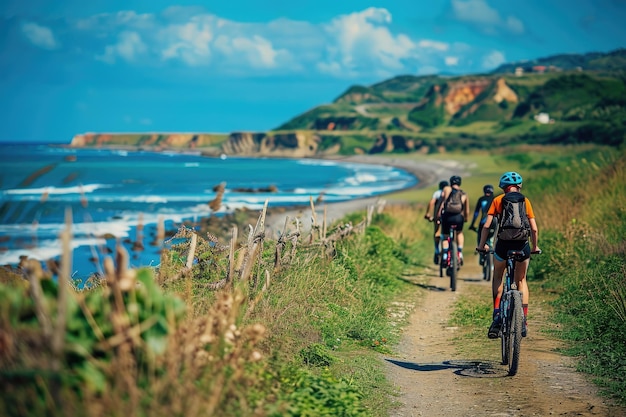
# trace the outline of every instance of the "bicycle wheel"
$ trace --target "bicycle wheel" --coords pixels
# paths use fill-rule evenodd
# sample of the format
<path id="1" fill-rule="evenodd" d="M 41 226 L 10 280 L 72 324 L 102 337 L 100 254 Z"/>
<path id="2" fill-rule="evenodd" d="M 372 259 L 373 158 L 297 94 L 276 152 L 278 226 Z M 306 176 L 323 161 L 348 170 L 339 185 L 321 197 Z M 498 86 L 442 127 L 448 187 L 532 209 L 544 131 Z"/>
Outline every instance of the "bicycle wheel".
<path id="1" fill-rule="evenodd" d="M 444 273 L 443 272 L 445 267 L 444 264 L 443 257 L 444 251 L 442 248 L 440 251 L 439 268 L 439 276 L 440 278 L 443 277 Z"/>
<path id="2" fill-rule="evenodd" d="M 441 241 L 440 244 L 440 253 L 441 253 L 439 265 L 439 276 L 442 277 L 444 276 L 444 272 L 447 268 L 447 264 L 448 263 L 444 262 L 444 254 L 446 254 L 446 257 L 449 255 L 448 251 L 450 250 L 448 249 L 444 249 L 443 246 L 443 241 Z M 449 246 L 449 240 L 448 242 L 448 248 Z"/>
<path id="3" fill-rule="evenodd" d="M 488 281 L 489 281 L 493 278 L 494 262 L 494 257 L 493 253 L 489 252 L 484 255 L 485 256 L 483 264 L 483 269 L 484 273 L 483 278 Z"/>
<path id="4" fill-rule="evenodd" d="M 501 299 L 500 306 L 500 311 L 502 323 L 500 332 L 501 344 L 501 359 L 502 357 L 501 365 L 507 365 L 509 361 L 509 348 L 508 350 L 510 335 L 510 318 L 509 314 L 510 298 L 510 292 L 508 292 L 503 294 Z"/>
<path id="5" fill-rule="evenodd" d="M 509 376 L 513 376 L 517 373 L 521 348 L 522 335 L 523 317 L 522 302 L 521 293 L 518 291 L 514 291 L 511 301 L 510 310 L 509 344 L 508 347 L 508 360 Z"/>
<path id="6" fill-rule="evenodd" d="M 456 287 L 458 271 L 458 265 L 459 261 L 458 254 L 458 246 L 454 239 L 451 243 L 451 250 L 449 254 L 451 260 L 450 264 L 451 268 L 450 279 L 450 287 L 451 291 L 456 291 Z"/>

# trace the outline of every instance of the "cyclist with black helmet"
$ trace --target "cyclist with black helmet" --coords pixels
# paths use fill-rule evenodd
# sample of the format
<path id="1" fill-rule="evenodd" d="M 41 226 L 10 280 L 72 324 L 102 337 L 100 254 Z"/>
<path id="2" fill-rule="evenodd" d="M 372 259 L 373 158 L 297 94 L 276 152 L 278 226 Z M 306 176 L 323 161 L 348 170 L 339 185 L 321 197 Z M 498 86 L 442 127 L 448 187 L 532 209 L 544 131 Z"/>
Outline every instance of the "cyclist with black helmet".
<path id="1" fill-rule="evenodd" d="M 460 187 L 462 180 L 460 176 L 455 175 L 450 178 L 450 184 L 442 189 L 441 204 L 441 209 L 436 212 L 436 220 L 440 220 L 441 224 L 441 234 L 443 241 L 443 246 L 447 245 L 446 239 L 452 225 L 456 225 L 455 241 L 456 240 L 458 249 L 459 265 L 463 265 L 463 255 L 462 253 L 464 241 L 463 228 L 464 222 L 468 219 L 470 214 L 469 207 L 469 200 L 468 196 Z M 446 210 L 446 202 L 452 193 L 456 193 L 460 193 L 462 207 L 459 213 L 453 212 Z M 443 247 L 443 256 L 445 261 L 447 247 Z"/>
<path id="2" fill-rule="evenodd" d="M 425 213 L 424 218 L 432 222 L 433 222 L 437 212 L 440 209 L 441 197 L 444 187 L 449 185 L 448 181 L 443 180 L 439 182 L 439 188 L 434 192 L 430 201 L 428 205 Z M 439 264 L 440 250 L 440 238 L 441 226 L 440 222 L 434 222 L 434 246 L 435 250 L 434 259 L 434 263 L 438 265 Z M 431 217 L 431 211 L 433 214 Z"/>
<path id="3" fill-rule="evenodd" d="M 524 316 L 522 332 L 524 338 L 527 334 L 527 321 L 529 293 L 526 277 L 531 252 L 541 251 L 537 245 L 538 235 L 538 230 L 532 206 L 529 200 L 525 197 L 524 206 L 530 227 L 530 238 L 532 249 L 527 239 L 521 240 L 504 240 L 497 237 L 494 254 L 494 272 L 492 284 L 492 292 L 494 309 L 493 314 L 493 320 L 488 331 L 488 337 L 492 339 L 498 338 L 501 325 L 499 306 L 502 293 L 502 280 L 506 265 L 507 251 L 512 250 L 523 251 L 526 255 L 524 260 L 517 262 L 514 279 L 518 290 L 522 292 L 522 305 Z M 489 228 L 496 217 L 502 216 L 503 210 L 503 198 L 510 193 L 519 193 L 522 187 L 522 176 L 516 172 L 505 172 L 500 179 L 499 186 L 505 193 L 495 197 L 492 202 L 481 235 L 481 239 L 476 249 L 480 251 L 489 249 L 486 243 Z"/>
<path id="4" fill-rule="evenodd" d="M 479 198 L 476 204 L 471 223 L 469 229 L 477 232 L 477 244 L 480 243 L 481 232 L 487 218 L 487 214 L 494 196 L 494 189 L 493 185 L 488 184 L 483 187 L 484 195 Z M 497 221 L 494 221 L 489 229 L 489 235 L 487 242 L 491 245 L 496 226 Z M 483 265 L 485 256 L 483 252 L 479 252 L 479 265 Z M 480 219 L 478 229 L 476 228 L 475 223 L 480 215 Z"/>

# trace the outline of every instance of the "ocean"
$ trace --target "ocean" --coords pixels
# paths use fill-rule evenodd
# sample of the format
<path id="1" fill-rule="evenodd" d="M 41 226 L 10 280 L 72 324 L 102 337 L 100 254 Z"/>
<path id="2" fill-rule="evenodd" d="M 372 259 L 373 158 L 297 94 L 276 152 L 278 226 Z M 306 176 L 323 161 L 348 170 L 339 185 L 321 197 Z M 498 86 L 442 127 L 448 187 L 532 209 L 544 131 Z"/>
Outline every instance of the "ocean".
<path id="1" fill-rule="evenodd" d="M 132 243 L 137 237 L 137 225 L 144 227 L 141 236 L 154 236 L 157 222 L 162 218 L 167 230 L 176 230 L 184 221 L 194 221 L 211 216 L 219 216 L 239 208 L 261 211 L 267 199 L 269 207 L 291 206 L 309 206 L 311 197 L 316 198 L 323 193 L 323 201 L 329 203 L 379 195 L 412 187 L 418 180 L 408 172 L 394 167 L 314 159 L 290 159 L 227 157 L 207 157 L 197 153 L 131 151 L 104 149 L 78 149 L 44 144 L 0 143 L 0 265 L 17 266 L 22 255 L 39 260 L 59 259 L 61 248 L 59 236 L 65 225 L 65 212 L 70 207 L 72 216 L 73 278 L 78 281 L 100 271 L 104 253 L 113 251 L 117 242 L 122 242 L 132 254 Z M 157 266 L 159 261 L 158 249 L 146 242 L 142 253 L 133 253 L 130 267 Z M 216 197 L 215 186 L 226 183 L 221 207 L 214 213 L 207 204 Z"/>

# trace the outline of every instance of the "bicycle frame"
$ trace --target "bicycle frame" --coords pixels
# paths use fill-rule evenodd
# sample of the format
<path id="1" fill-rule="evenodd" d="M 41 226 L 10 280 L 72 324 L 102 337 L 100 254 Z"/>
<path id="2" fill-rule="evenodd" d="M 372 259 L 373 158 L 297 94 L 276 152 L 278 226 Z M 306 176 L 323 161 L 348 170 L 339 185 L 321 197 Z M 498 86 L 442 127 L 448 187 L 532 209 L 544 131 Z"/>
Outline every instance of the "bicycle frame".
<path id="1" fill-rule="evenodd" d="M 491 281 L 493 275 L 494 263 L 493 246 L 494 248 L 495 231 L 489 235 L 486 243 L 489 247 L 489 250 L 482 252 L 483 260 L 482 268 L 483 272 L 483 280 Z M 481 233 L 483 233 L 482 225 L 479 225 L 479 228 L 469 229 L 474 231 L 477 235 L 476 242 L 477 246 L 480 243 Z"/>
<path id="2" fill-rule="evenodd" d="M 448 244 L 446 249 L 442 250 L 447 253 L 447 261 L 445 265 L 443 265 L 443 260 L 440 269 L 440 276 L 442 276 L 442 271 L 445 266 L 446 270 L 446 274 L 450 277 L 450 287 L 451 291 L 456 291 L 456 286 L 458 271 L 458 264 L 459 260 L 458 255 L 458 248 L 455 235 L 456 231 L 456 225 L 451 225 L 449 230 L 447 234 L 446 240 Z"/>
<path id="3" fill-rule="evenodd" d="M 506 267 L 506 271 L 503 284 L 503 289 L 500 301 L 500 315 L 502 322 L 500 335 L 501 339 L 502 365 L 508 364 L 509 376 L 513 376 L 517 373 L 521 348 L 522 332 L 523 322 L 524 318 L 522 306 L 522 294 L 518 289 L 514 279 L 515 268 L 516 262 L 521 261 L 524 255 L 524 251 L 509 251 L 507 254 Z M 541 252 L 530 252 L 533 254 L 537 254 Z"/>

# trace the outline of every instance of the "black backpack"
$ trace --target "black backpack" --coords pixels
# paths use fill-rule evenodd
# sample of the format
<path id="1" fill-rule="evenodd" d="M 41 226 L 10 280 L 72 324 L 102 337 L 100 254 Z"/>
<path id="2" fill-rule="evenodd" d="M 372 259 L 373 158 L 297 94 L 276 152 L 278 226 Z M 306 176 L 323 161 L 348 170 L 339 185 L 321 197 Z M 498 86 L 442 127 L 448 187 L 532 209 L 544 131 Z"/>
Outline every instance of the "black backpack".
<path id="1" fill-rule="evenodd" d="M 527 240 L 530 235 L 530 223 L 526 211 L 526 200 L 524 195 L 518 192 L 511 192 L 505 194 L 502 200 L 502 213 L 500 217 L 498 233 L 498 238 L 504 240 L 522 241 Z"/>
<path id="2" fill-rule="evenodd" d="M 463 191 L 458 189 L 453 188 L 450 194 L 446 200 L 444 204 L 444 213 L 449 214 L 459 214 L 463 212 L 463 204 L 462 199 Z"/>

